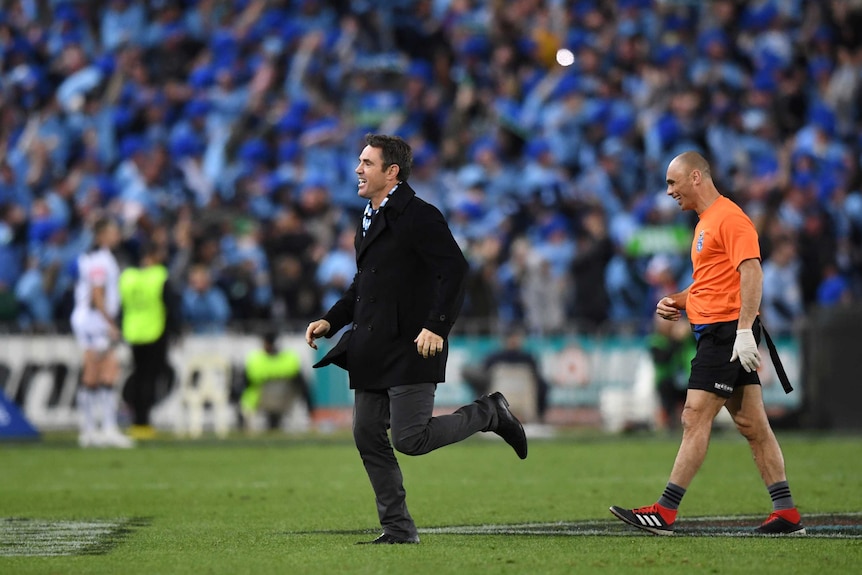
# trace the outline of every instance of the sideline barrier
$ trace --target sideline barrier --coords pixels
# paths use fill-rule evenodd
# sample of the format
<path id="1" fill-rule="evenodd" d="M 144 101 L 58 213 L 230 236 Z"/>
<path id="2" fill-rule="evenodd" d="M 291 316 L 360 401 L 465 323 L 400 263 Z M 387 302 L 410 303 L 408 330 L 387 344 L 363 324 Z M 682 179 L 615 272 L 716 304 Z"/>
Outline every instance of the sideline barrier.
<path id="1" fill-rule="evenodd" d="M 649 422 L 653 419 L 656 406 L 651 364 L 644 339 L 636 337 L 557 337 L 544 339 L 528 338 L 527 346 L 536 356 L 543 374 L 550 383 L 549 406 L 555 410 L 587 410 L 601 415 L 605 428 L 616 429 L 620 420 Z M 172 391 L 155 406 L 152 413 L 153 424 L 162 429 L 190 431 L 195 434 L 205 431 L 225 432 L 225 427 L 232 429 L 237 425 L 236 399 L 240 391 L 245 356 L 261 346 L 259 337 L 247 335 L 190 336 L 170 349 L 170 360 L 177 374 L 177 381 Z M 19 406 L 28 420 L 40 431 L 71 429 L 76 427 L 75 395 L 80 371 L 80 352 L 72 336 L 0 336 L 0 386 L 9 400 Z M 334 367 L 315 370 L 310 366 L 335 344 L 336 338 L 320 341 L 320 350 L 309 349 L 302 335 L 285 334 L 279 340 L 280 347 L 294 349 L 300 354 L 304 373 L 312 388 L 316 404 L 323 412 L 340 413 L 339 424 L 348 421 L 353 399 L 346 372 Z M 461 376 L 464 366 L 479 363 L 489 353 L 499 348 L 500 340 L 490 337 L 454 337 L 450 342 L 447 382 L 438 387 L 436 405 L 441 408 L 460 406 L 475 399 Z M 796 390 L 790 395 L 784 394 L 770 361 L 766 358 L 760 370 L 766 407 L 772 411 L 792 411 L 800 408 L 806 389 L 800 378 L 800 353 L 795 340 L 782 340 L 777 343 L 785 368 Z M 216 405 L 194 415 L 191 428 L 184 408 L 183 391 L 195 371 L 208 363 L 222 363 L 222 375 L 206 381 Z M 120 345 L 118 350 L 124 382 L 131 367 L 128 346 Z"/>
<path id="2" fill-rule="evenodd" d="M 0 441 L 4 440 L 39 439 L 39 433 L 25 417 L 21 412 L 18 406 L 8 400 L 4 393 L 0 390 Z"/>
<path id="3" fill-rule="evenodd" d="M 598 408 L 604 390 L 618 390 L 628 393 L 639 401 L 650 392 L 636 389 L 637 381 L 650 387 L 651 363 L 645 337 L 608 337 L 602 338 L 561 336 L 550 338 L 528 338 L 525 347 L 535 355 L 543 374 L 551 385 L 549 405 L 567 408 Z M 468 365 L 480 364 L 483 358 L 501 346 L 499 338 L 458 336 L 451 338 L 445 383 L 438 386 L 436 404 L 443 406 L 457 406 L 474 399 L 462 376 L 463 368 Z M 804 386 L 800 379 L 800 353 L 795 340 L 785 339 L 775 341 L 785 369 L 796 391 L 789 395 L 784 394 L 764 345 L 761 350 L 763 360 L 759 373 L 763 386 L 766 408 L 790 410 L 799 408 L 804 394 Z M 348 377 L 343 370 L 329 367 L 315 372 L 318 397 L 331 405 L 352 405 L 352 400 L 348 389 Z M 323 340 L 315 358 L 321 358 L 335 343 L 331 340 Z"/>

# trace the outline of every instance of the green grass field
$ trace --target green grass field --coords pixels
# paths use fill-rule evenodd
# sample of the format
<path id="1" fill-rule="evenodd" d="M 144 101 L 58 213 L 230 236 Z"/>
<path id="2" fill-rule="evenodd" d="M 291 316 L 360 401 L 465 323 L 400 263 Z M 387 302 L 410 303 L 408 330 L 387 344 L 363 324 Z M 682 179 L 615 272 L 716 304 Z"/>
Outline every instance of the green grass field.
<path id="1" fill-rule="evenodd" d="M 679 438 L 578 436 L 531 442 L 529 459 L 521 462 L 502 442 L 475 438 L 418 458 L 400 456 L 412 513 L 421 529 L 421 546 L 356 546 L 355 541 L 373 538 L 378 532 L 373 497 L 360 461 L 348 436 L 320 437 L 153 442 L 133 450 L 79 450 L 70 439 L 50 439 L 35 445 L 0 445 L 0 574 L 154 574 L 383 573 L 387 574 L 564 573 L 856 573 L 862 560 L 862 539 L 807 537 L 786 538 L 703 536 L 653 537 L 613 524 L 608 505 L 638 506 L 653 502 L 663 488 Z M 862 513 L 862 438 L 781 434 L 791 485 L 802 513 Z M 706 463 L 682 504 L 679 526 L 683 531 L 686 517 L 750 515 L 751 528 L 769 513 L 770 503 L 743 441 L 729 432 L 715 436 Z M 40 530 L 68 528 L 60 539 L 83 540 L 94 521 L 106 521 L 114 532 L 100 540 L 102 553 L 65 556 L 9 556 L 29 538 L 48 537 Z M 496 534 L 460 534 L 450 527 L 542 523 L 545 534 L 514 526 Z M 606 533 L 593 536 L 565 526 L 583 520 L 597 520 Z"/>

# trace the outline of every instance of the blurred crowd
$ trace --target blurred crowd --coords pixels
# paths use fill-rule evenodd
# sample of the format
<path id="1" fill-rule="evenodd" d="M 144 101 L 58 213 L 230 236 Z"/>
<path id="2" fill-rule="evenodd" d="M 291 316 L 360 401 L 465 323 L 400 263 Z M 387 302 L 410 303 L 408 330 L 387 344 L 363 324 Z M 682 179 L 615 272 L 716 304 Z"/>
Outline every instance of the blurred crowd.
<path id="1" fill-rule="evenodd" d="M 413 188 L 444 212 L 472 267 L 460 329 L 488 332 L 518 323 L 534 334 L 626 330 L 649 331 L 656 299 L 690 282 L 689 249 L 694 220 L 663 193 L 666 163 L 681 150 L 698 149 L 710 160 L 718 189 L 742 206 L 760 230 L 764 263 L 764 318 L 772 332 L 791 333 L 818 308 L 862 301 L 862 2 L 855 0 L 682 1 L 678 0 L 335 0 L 19 0 L 4 2 L 0 23 L 0 322 L 14 330 L 62 330 L 68 325 L 76 256 L 90 245 L 93 218 L 108 210 L 123 224 L 122 263 L 134 263 L 143 242 L 160 242 L 169 250 L 171 278 L 181 295 L 186 328 L 195 333 L 243 329 L 250 321 L 299 326 L 319 316 L 348 285 L 354 275 L 353 235 L 365 204 L 357 195 L 354 169 L 367 132 L 401 134 L 414 148 Z"/>

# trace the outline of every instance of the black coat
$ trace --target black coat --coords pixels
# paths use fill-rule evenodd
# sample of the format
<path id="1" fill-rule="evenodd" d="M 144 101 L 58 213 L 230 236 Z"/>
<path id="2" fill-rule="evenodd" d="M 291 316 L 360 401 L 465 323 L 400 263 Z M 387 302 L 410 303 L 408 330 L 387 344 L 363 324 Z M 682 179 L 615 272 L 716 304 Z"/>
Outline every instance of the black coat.
<path id="1" fill-rule="evenodd" d="M 417 197 L 408 183 L 401 183 L 386 203 L 373 218 L 365 238 L 359 225 L 355 239 L 357 272 L 351 285 L 340 299 L 323 317 L 331 324 L 328 338 L 345 326 L 350 326 L 336 346 L 314 367 L 335 364 L 349 371 L 350 389 L 385 389 L 397 385 L 444 382 L 448 348 L 446 340 L 463 302 L 468 265 L 443 216 L 437 208 Z M 444 338 L 443 352 L 426 359 L 418 353 L 414 340 L 424 327 Z"/>

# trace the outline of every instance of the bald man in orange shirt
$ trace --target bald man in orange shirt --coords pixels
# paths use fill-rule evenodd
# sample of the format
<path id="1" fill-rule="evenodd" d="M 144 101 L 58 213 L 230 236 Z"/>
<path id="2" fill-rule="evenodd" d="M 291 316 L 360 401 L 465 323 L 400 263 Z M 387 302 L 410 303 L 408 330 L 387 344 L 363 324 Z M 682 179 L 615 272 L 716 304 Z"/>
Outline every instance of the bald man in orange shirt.
<path id="1" fill-rule="evenodd" d="M 773 502 L 773 512 L 754 532 L 764 534 L 804 535 L 805 531 L 787 483 L 782 452 L 769 423 L 764 407 L 757 369 L 761 363 L 758 348 L 761 332 L 758 314 L 762 291 L 762 274 L 757 232 L 751 221 L 740 208 L 716 189 L 706 160 L 698 153 L 690 151 L 673 158 L 666 171 L 667 194 L 675 199 L 683 210 L 694 210 L 699 218 L 692 245 L 693 281 L 686 290 L 661 298 L 655 312 L 665 320 L 678 321 L 685 310 L 697 341 L 697 351 L 692 363 L 686 400 L 682 416 L 683 438 L 665 490 L 655 505 L 631 509 L 614 506 L 609 510 L 622 521 L 658 535 L 672 535 L 679 504 L 706 456 L 713 421 L 723 406 L 727 407 L 739 432 L 747 439 L 759 471 Z"/>

